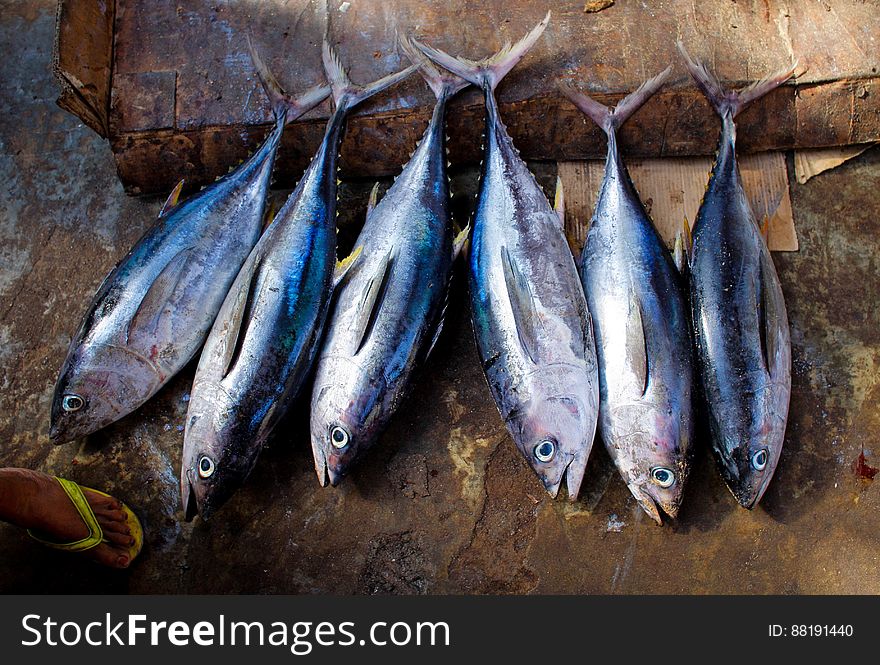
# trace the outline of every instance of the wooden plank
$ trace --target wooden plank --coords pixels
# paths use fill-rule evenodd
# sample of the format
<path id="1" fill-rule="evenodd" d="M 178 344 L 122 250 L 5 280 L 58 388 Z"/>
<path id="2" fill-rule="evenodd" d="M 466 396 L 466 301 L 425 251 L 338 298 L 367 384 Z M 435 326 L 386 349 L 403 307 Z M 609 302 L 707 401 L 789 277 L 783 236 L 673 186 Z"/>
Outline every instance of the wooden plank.
<path id="1" fill-rule="evenodd" d="M 680 38 L 694 55 L 706 59 L 729 85 L 740 86 L 798 59 L 804 72 L 796 85 L 787 85 L 759 101 L 739 118 L 741 152 L 840 145 L 880 140 L 880 13 L 875 2 L 832 0 L 820 2 L 659 0 L 649 3 L 622 0 L 596 13 L 585 13 L 583 3 L 556 3 L 548 30 L 498 90 L 502 113 L 522 154 L 529 159 L 564 160 L 602 157 L 602 134 L 557 93 L 556 80 L 574 80 L 603 102 L 613 103 L 668 63 L 676 64 L 672 82 L 625 127 L 620 140 L 628 155 L 647 157 L 712 154 L 718 134 L 718 119 L 687 77 L 673 43 Z M 123 180 L 130 191 L 161 191 L 175 183 L 161 159 L 166 150 L 156 139 L 176 137 L 180 160 L 191 166 L 190 178 L 203 184 L 227 169 L 231 158 L 256 146 L 250 140 L 269 124 L 271 114 L 248 57 L 245 36 L 249 32 L 288 90 L 297 92 L 321 80 L 320 43 L 327 23 L 329 36 L 356 83 L 370 81 L 408 64 L 394 43 L 397 32 L 412 33 L 455 54 L 479 58 L 520 37 L 543 17 L 545 6 L 524 0 L 451 0 L 443 3 L 420 0 L 373 0 L 314 2 L 307 0 L 245 0 L 230 4 L 207 0 L 118 0 L 113 82 L 112 144 Z M 434 101 L 430 91 L 416 76 L 358 108 L 343 153 L 343 173 L 371 176 L 395 173 L 408 156 Z M 478 92 L 468 91 L 453 103 L 448 117 L 452 162 L 477 160 L 482 107 Z M 302 143 L 313 134 L 310 123 L 327 119 L 331 108 L 328 101 L 290 128 L 291 141 L 309 154 L 316 146 Z M 161 98 L 144 113 L 136 113 L 134 81 L 161 84 Z M 211 143 L 218 130 L 237 145 L 205 154 L 194 152 Z M 278 178 L 292 183 L 306 164 L 294 158 Z M 165 88 L 174 76 L 173 95 Z M 138 78 L 155 74 L 161 79 Z"/>
<path id="2" fill-rule="evenodd" d="M 62 90 L 58 102 L 59 106 L 79 117 L 90 127 L 100 135 L 106 137 L 110 131 L 108 121 L 113 51 L 113 31 L 115 4 L 112 0 L 59 0 L 56 27 L 56 38 L 53 68 Z"/>
<path id="3" fill-rule="evenodd" d="M 636 187 L 660 234 L 671 249 L 685 218 L 693 224 L 713 165 L 710 157 L 661 159 L 628 160 L 627 166 Z M 772 152 L 743 156 L 738 160 L 745 190 L 757 218 L 769 217 L 769 246 L 772 251 L 797 251 L 798 243 L 794 225 L 785 157 L 782 153 Z M 565 229 L 574 254 L 578 256 L 584 244 L 604 174 L 604 160 L 588 160 L 573 162 L 560 162 L 558 166 L 565 193 L 566 212 Z"/>

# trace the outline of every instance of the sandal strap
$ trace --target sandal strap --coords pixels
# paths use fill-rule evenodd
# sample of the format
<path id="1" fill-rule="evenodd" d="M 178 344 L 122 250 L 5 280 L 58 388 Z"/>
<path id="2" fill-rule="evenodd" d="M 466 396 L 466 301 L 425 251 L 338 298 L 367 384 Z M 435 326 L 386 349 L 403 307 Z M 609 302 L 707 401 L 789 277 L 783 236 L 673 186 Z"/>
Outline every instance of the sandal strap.
<path id="1" fill-rule="evenodd" d="M 77 541 L 66 543 L 60 543 L 47 540 L 36 535 L 30 528 L 27 532 L 32 538 L 49 547 L 62 550 L 75 552 L 89 550 L 104 542 L 103 532 L 92 509 L 82 491 L 81 487 L 75 482 L 59 477 L 55 477 L 77 510 L 81 518 L 89 530 L 89 535 Z"/>

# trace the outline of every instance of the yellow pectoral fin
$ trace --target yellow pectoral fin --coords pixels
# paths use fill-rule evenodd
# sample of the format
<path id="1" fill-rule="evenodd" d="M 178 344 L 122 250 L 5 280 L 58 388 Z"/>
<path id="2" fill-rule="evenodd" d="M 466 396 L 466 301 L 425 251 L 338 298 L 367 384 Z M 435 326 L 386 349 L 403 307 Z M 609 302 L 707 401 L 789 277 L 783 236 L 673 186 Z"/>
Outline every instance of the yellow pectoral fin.
<path id="1" fill-rule="evenodd" d="M 363 249 L 363 246 L 358 246 L 353 250 L 349 256 L 344 259 L 337 261 L 333 281 L 334 288 L 342 281 L 352 268 L 352 267 L 356 265 Z"/>

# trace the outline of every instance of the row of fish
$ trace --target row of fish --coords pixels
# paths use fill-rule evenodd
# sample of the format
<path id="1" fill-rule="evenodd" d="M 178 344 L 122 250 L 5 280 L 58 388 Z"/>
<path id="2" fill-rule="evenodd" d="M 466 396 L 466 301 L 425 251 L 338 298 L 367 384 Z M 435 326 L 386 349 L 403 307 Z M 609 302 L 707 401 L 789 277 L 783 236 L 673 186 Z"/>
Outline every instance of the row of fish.
<path id="1" fill-rule="evenodd" d="M 465 60 L 402 37 L 401 46 L 414 65 L 366 86 L 354 85 L 325 40 L 322 56 L 329 86 L 318 85 L 297 97 L 287 95 L 251 46 L 255 66 L 274 108 L 275 126 L 259 149 L 237 169 L 181 203 L 177 185 L 154 225 L 104 280 L 72 342 L 55 391 L 50 435 L 58 444 L 90 433 L 136 410 L 203 348 L 192 388 L 185 430 L 180 483 L 185 516 L 207 518 L 246 480 L 263 445 L 314 369 L 310 431 L 316 470 L 321 485 L 335 484 L 378 438 L 442 330 L 453 262 L 469 238 L 468 269 L 473 325 L 482 365 L 496 404 L 517 447 L 553 497 L 564 483 L 570 500 L 577 497 L 597 429 L 634 498 L 657 521 L 677 515 L 692 455 L 697 387 L 702 385 L 715 457 L 728 486 L 743 506 L 754 507 L 767 487 L 781 452 L 790 392 L 790 344 L 785 305 L 764 235 L 747 203 L 736 164 L 734 118 L 740 109 L 791 77 L 791 70 L 737 92 L 729 91 L 681 49 L 692 76 L 723 118 L 719 151 L 693 231 L 680 235 L 674 258 L 660 238 L 636 192 L 618 150 L 617 130 L 663 83 L 670 69 L 651 79 L 611 110 L 565 83 L 561 90 L 607 133 L 606 176 L 578 266 L 563 234 L 564 201 L 560 185 L 552 207 L 517 151 L 499 115 L 493 90 L 545 31 L 550 14 L 519 42 L 482 61 Z M 336 258 L 336 161 L 348 111 L 418 69 L 437 97 L 432 118 L 413 155 L 380 202 L 373 193 L 355 251 L 343 262 Z M 448 99 L 471 83 L 484 91 L 486 110 L 485 146 L 473 228 L 454 232 L 450 219 L 443 122 Z M 274 159 L 284 126 L 332 94 L 335 106 L 318 151 L 291 195 L 261 234 Z"/>

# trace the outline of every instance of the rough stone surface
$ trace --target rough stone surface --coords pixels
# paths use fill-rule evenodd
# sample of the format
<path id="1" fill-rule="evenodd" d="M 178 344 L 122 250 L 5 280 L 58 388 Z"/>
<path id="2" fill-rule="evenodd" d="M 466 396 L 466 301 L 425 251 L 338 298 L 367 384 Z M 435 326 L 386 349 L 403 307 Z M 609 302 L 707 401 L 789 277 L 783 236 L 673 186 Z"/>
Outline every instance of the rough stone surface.
<path id="1" fill-rule="evenodd" d="M 50 395 L 70 338 L 100 280 L 154 219 L 162 201 L 126 197 L 116 178 L 108 145 L 54 105 L 57 90 L 50 74 L 54 3 L 5 1 L 0 16 L 0 51 L 16 55 L 0 62 L 0 322 L 0 464 L 40 469 L 112 492 L 140 511 L 148 534 L 144 554 L 128 572 L 109 571 L 31 542 L 21 531 L 0 525 L 0 592 L 271 593 L 880 593 L 880 484 L 858 477 L 858 460 L 880 467 L 876 435 L 880 422 L 880 316 L 877 312 L 880 154 L 877 149 L 792 191 L 801 252 L 775 256 L 787 299 L 794 347 L 793 390 L 788 436 L 777 474 L 761 506 L 751 512 L 739 508 L 716 472 L 705 445 L 700 450 L 678 522 L 659 528 L 644 516 L 597 447 L 581 503 L 550 500 L 512 445 L 496 412 L 478 364 L 467 314 L 460 268 L 445 334 L 380 445 L 339 488 L 319 488 L 310 457 L 305 403 L 297 404 L 241 491 L 209 522 L 183 523 L 176 484 L 192 366 L 141 410 L 82 443 L 53 448 L 47 437 Z M 371 183 L 358 181 L 344 186 L 342 245 L 352 244 Z M 474 172 L 457 173 L 453 185 L 466 194 L 475 190 Z M 537 165 L 541 182 L 552 185 L 553 167 Z M 472 203 L 464 194 L 454 202 L 461 218 Z"/>

